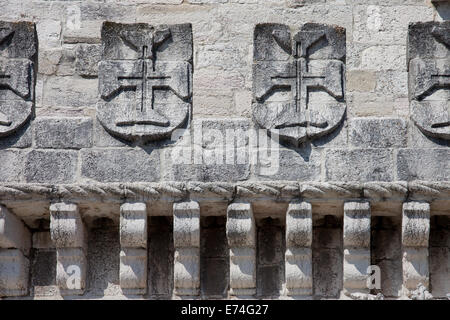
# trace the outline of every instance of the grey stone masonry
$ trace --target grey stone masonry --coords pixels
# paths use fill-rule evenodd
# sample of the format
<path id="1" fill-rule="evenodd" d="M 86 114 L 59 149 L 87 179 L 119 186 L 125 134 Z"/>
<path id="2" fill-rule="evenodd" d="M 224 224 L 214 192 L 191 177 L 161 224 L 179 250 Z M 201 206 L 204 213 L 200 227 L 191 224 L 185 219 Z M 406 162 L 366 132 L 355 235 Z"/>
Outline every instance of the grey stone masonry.
<path id="1" fill-rule="evenodd" d="M 0 55 L 0 137 L 8 135 L 14 132 L 28 121 L 31 117 L 34 111 L 35 85 L 35 78 L 37 59 L 37 37 L 35 25 L 29 22 L 8 22 L 0 21 L 0 46 L 1 50 Z"/>
<path id="2" fill-rule="evenodd" d="M 36 147 L 41 148 L 68 149 L 75 149 L 88 148 L 92 147 L 93 133 L 93 120 L 89 117 L 78 118 L 45 117 L 41 117 L 36 120 L 35 135 Z"/>
<path id="3" fill-rule="evenodd" d="M 24 169 L 25 167 L 25 180 L 29 183 L 37 182 L 58 183 L 71 183 L 76 180 L 78 157 L 75 151 L 65 151 L 67 150 L 56 151 L 32 150 L 26 155 Z"/>
<path id="4" fill-rule="evenodd" d="M 73 0 L 0 0 L 0 300 L 35 299 L 152 299 L 286 299 L 293 300 L 344 299 L 447 299 L 450 292 L 450 103 L 450 1 L 414 0 Z"/>
<path id="5" fill-rule="evenodd" d="M 407 124 L 405 120 L 392 118 L 354 118 L 349 123 L 349 140 L 351 145 L 355 147 L 370 148 L 384 148 L 405 147 L 407 144 Z"/>
<path id="6" fill-rule="evenodd" d="M 356 149 L 352 150 L 340 149 L 327 150 L 325 161 L 325 176 L 327 180 L 336 181 L 394 181 L 394 161 L 393 154 L 391 149 Z"/>
<path id="7" fill-rule="evenodd" d="M 444 149 L 402 149 L 398 150 L 397 161 L 397 176 L 399 180 L 423 180 L 442 181 L 446 181 L 449 179 L 450 171 L 450 148 Z"/>
<path id="8" fill-rule="evenodd" d="M 123 181 L 158 181 L 160 177 L 160 162 L 158 150 L 128 149 L 124 150 L 120 149 L 86 149 L 81 152 L 82 165 L 81 170 L 82 177 L 98 181 L 116 182 Z"/>
<path id="9" fill-rule="evenodd" d="M 89 77 L 94 77 L 98 76 L 98 64 L 101 59 L 102 49 L 101 45 L 97 44 L 79 44 L 76 50 L 76 56 L 75 67 L 76 71 L 80 76 Z"/>

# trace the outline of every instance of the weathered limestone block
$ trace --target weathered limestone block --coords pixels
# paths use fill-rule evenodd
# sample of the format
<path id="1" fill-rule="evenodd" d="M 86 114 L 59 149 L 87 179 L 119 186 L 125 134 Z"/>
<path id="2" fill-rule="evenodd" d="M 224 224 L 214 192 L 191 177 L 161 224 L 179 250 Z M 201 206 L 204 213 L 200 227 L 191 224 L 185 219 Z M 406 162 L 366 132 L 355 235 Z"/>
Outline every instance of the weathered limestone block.
<path id="1" fill-rule="evenodd" d="M 431 137 L 446 139 L 450 139 L 450 35 L 450 21 L 436 22 L 414 23 L 409 26 L 408 41 L 409 94 L 411 109 L 411 117 L 414 122 L 423 133 Z"/>
<path id="2" fill-rule="evenodd" d="M 28 258 L 31 242 L 31 235 L 24 223 L 13 214 L 9 212 L 7 208 L 0 204 L 0 297 L 7 296 L 22 296 L 28 294 L 29 264 Z"/>
<path id="3" fill-rule="evenodd" d="M 393 170 L 394 164 L 392 149 L 365 149 L 359 148 L 357 149 L 330 149 L 326 150 L 325 167 L 325 176 L 328 181 L 394 181 L 394 174 Z"/>
<path id="4" fill-rule="evenodd" d="M 344 28 L 313 23 L 309 23 L 302 26 L 299 31 L 291 35 L 291 31 L 288 26 L 279 24 L 258 24 L 254 30 L 253 99 L 253 116 L 259 126 L 268 130 L 273 134 L 279 134 L 280 138 L 296 146 L 309 139 L 313 139 L 329 133 L 338 127 L 343 120 L 346 108 L 344 93 L 346 37 Z M 327 97 L 316 103 L 310 101 L 311 91 L 318 89 L 326 93 Z M 290 90 L 291 95 L 280 95 L 280 92 Z"/>
<path id="5" fill-rule="evenodd" d="M 29 231 L 22 221 L 13 214 L 4 206 L 0 204 L 0 248 L 4 248 L 8 249 L 11 248 L 20 249 L 24 254 L 28 255 L 31 244 L 31 235 Z"/>
<path id="6" fill-rule="evenodd" d="M 83 177 L 102 182 L 132 182 L 143 181 L 147 182 L 159 180 L 161 172 L 160 165 L 160 157 L 159 150 L 148 150 L 128 148 L 124 149 L 118 148 L 116 149 L 86 149 L 81 151 L 81 173 Z M 120 162 L 120 166 L 116 165 Z"/>
<path id="7" fill-rule="evenodd" d="M 26 155 L 23 151 L 15 149 L 0 150 L 0 161 L 3 165 L 0 171 L 0 181 L 5 182 L 15 182 L 23 180 L 23 170 L 24 160 L 23 160 Z"/>
<path id="8" fill-rule="evenodd" d="M 410 295 L 421 285 L 428 289 L 429 283 L 429 272 L 428 249 L 430 226 L 430 207 L 429 203 L 421 202 L 407 202 L 403 204 L 402 215 L 402 238 L 403 260 L 403 284 L 406 295 Z"/>
<path id="9" fill-rule="evenodd" d="M 29 183 L 71 183 L 75 182 L 75 178 L 77 171 L 78 155 L 76 151 L 56 150 L 33 150 L 25 155 L 24 173 L 26 182 Z"/>
<path id="10" fill-rule="evenodd" d="M 51 238 L 56 247 L 57 255 L 56 284 L 60 289 L 61 295 L 75 295 L 84 293 L 86 282 L 86 274 L 87 262 L 86 258 L 87 240 L 87 232 L 76 204 L 62 203 L 54 203 L 50 205 L 50 228 Z"/>
<path id="11" fill-rule="evenodd" d="M 147 284 L 147 240 L 148 236 L 147 227 L 147 212 L 145 203 L 126 203 L 121 206 L 120 213 L 120 242 L 121 246 L 120 259 L 120 285 L 123 292 L 130 294 L 142 294 L 146 292 Z"/>
<path id="12" fill-rule="evenodd" d="M 78 76 L 51 76 L 46 78 L 46 81 L 37 82 L 41 87 L 39 88 L 41 96 L 36 98 L 41 98 L 38 102 L 47 107 L 70 109 L 68 108 L 95 108 L 98 98 L 98 89 L 96 85 L 97 79 L 82 78 Z"/>
<path id="13" fill-rule="evenodd" d="M 35 24 L 28 22 L 8 22 L 0 21 L 0 44 L 1 48 L 0 59 L 0 137 L 8 135 L 14 132 L 25 124 L 30 118 L 33 112 L 34 104 L 35 78 L 37 59 L 37 37 Z"/>
<path id="14" fill-rule="evenodd" d="M 431 181 L 446 181 L 450 180 L 450 163 L 449 159 L 450 155 L 450 148 L 434 148 L 430 149 L 414 148 L 408 148 L 406 149 L 399 149 L 397 157 L 397 176 L 399 180 L 406 181 L 416 180 Z"/>
<path id="15" fill-rule="evenodd" d="M 28 294 L 29 263 L 29 259 L 25 257 L 22 251 L 18 249 L 6 249 L 0 248 L 0 297 L 7 296 L 23 296 Z"/>
<path id="16" fill-rule="evenodd" d="M 177 128 L 184 125 L 190 117 L 192 89 L 192 27 L 188 24 L 153 27 L 147 24 L 121 24 L 105 22 L 102 27 L 102 34 L 103 54 L 98 66 L 100 100 L 97 106 L 97 117 L 106 130 L 123 139 L 134 141 L 140 140 L 144 142 L 168 137 Z"/>
<path id="17" fill-rule="evenodd" d="M 350 144 L 355 147 L 382 148 L 406 147 L 407 143 L 407 123 L 403 119 L 397 118 L 367 118 L 355 118 L 349 121 L 349 136 Z"/>
<path id="18" fill-rule="evenodd" d="M 174 203 L 173 208 L 173 236 L 175 252 L 174 259 L 174 288 L 175 294 L 192 296 L 199 295 L 200 291 L 200 208 L 198 203 L 194 201 Z"/>
<path id="19" fill-rule="evenodd" d="M 312 207 L 310 203 L 297 201 L 289 204 L 286 216 L 286 242 L 285 265 L 285 272 L 286 294 L 290 296 L 300 296 L 302 295 L 311 296 L 313 288 L 312 283 L 312 251 L 311 247 L 312 241 Z"/>
<path id="20" fill-rule="evenodd" d="M 39 41 L 39 46 L 46 49 L 51 48 L 61 48 L 61 32 L 62 30 L 61 21 L 49 20 L 40 20 L 36 25 L 37 33 Z"/>
<path id="21" fill-rule="evenodd" d="M 343 231 L 344 249 L 344 272 L 343 285 L 344 293 L 349 295 L 353 293 L 369 293 L 369 289 L 367 285 L 367 270 L 370 264 L 370 240 L 371 230 L 370 226 L 371 222 L 370 202 L 346 202 L 344 205 L 344 222 Z"/>
<path id="22" fill-rule="evenodd" d="M 101 59 L 101 53 L 102 49 L 101 45 L 97 44 L 79 44 L 76 50 L 76 54 L 75 67 L 77 74 L 78 74 L 84 77 L 94 77 L 98 76 L 98 64 Z"/>
<path id="23" fill-rule="evenodd" d="M 230 294 L 236 296 L 247 296 L 256 294 L 256 228 L 252 208 L 250 203 L 240 202 L 242 203 L 233 203 L 228 206 L 227 211 L 227 221 L 226 226 L 228 243 L 230 251 Z"/>
<path id="24" fill-rule="evenodd" d="M 75 149 L 88 148 L 92 147 L 93 127 L 93 122 L 91 118 L 85 117 L 41 117 L 35 120 L 36 125 L 35 127 L 36 147 L 41 148 L 68 149 Z"/>
<path id="25" fill-rule="evenodd" d="M 321 177 L 321 152 L 316 149 L 308 149 L 292 150 L 283 148 L 277 149 L 271 148 L 273 149 L 258 149 L 259 154 L 259 158 L 255 166 L 255 173 L 259 180 L 289 180 L 293 181 L 297 180 L 304 181 L 318 181 Z"/>

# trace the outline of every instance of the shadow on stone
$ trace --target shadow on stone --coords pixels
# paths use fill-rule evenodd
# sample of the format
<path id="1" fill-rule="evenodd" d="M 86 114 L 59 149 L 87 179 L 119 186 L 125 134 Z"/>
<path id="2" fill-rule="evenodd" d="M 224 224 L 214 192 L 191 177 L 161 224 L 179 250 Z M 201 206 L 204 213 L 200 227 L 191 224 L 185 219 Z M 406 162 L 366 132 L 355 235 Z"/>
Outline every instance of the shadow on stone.
<path id="1" fill-rule="evenodd" d="M 257 221 L 257 241 L 258 245 L 257 252 L 257 272 L 256 276 L 257 282 L 257 296 L 262 297 L 272 297 L 272 298 L 280 296 L 284 279 L 284 272 L 285 233 L 284 223 L 279 219 L 267 218 Z"/>
<path id="2" fill-rule="evenodd" d="M 401 221 L 396 217 L 383 217 L 378 216 L 372 217 L 371 226 L 372 224 L 371 237 L 371 264 L 379 267 L 381 272 L 381 289 L 373 289 L 372 294 L 382 293 L 386 297 L 397 297 L 401 294 L 402 284 L 402 273 L 401 230 Z"/>
<path id="3" fill-rule="evenodd" d="M 204 298 L 226 298 L 229 285 L 229 250 L 226 235 L 226 216 L 208 216 L 201 218 L 201 273 L 201 293 Z"/>
<path id="4" fill-rule="evenodd" d="M 450 20 L 450 4 L 448 3 L 435 3 L 436 9 L 440 17 L 444 20 Z"/>
<path id="5" fill-rule="evenodd" d="M 343 222 L 341 217 L 326 215 L 313 222 L 313 245 L 312 249 L 313 267 L 313 295 L 315 299 L 326 298 L 338 298 L 343 286 L 343 236 L 342 234 Z"/>
<path id="6" fill-rule="evenodd" d="M 173 235 L 173 220 L 169 217 L 159 216 L 157 217 L 150 217 L 149 221 L 148 244 L 148 293 L 152 298 L 161 299 L 171 299 L 173 288 L 173 260 L 174 256 Z"/>

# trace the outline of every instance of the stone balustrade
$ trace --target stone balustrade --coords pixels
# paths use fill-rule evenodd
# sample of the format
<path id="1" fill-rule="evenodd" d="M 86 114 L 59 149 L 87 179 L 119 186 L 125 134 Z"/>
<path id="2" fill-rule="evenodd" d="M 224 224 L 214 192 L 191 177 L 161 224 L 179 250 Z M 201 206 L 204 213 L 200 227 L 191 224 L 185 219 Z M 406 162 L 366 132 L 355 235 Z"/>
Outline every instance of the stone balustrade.
<path id="1" fill-rule="evenodd" d="M 329 196 L 311 197 L 311 186 L 302 190 L 307 199 L 279 197 L 278 202 L 264 190 L 250 192 L 250 187 L 242 185 L 235 189 L 239 195 L 234 201 L 219 199 L 216 195 L 204 193 L 204 199 L 173 201 L 161 194 L 142 203 L 128 200 L 117 206 L 119 200 L 109 199 L 113 205 L 109 207 L 87 198 L 77 203 L 64 201 L 47 203 L 47 213 L 38 218 L 25 215 L 16 205 L 22 201 L 11 198 L 0 210 L 0 292 L 3 297 L 23 296 L 58 295 L 68 298 L 80 295 L 86 297 L 99 296 L 90 289 L 98 285 L 92 274 L 101 270 L 101 262 L 96 259 L 91 238 L 98 232 L 92 226 L 100 219 L 110 219 L 113 223 L 106 228 L 118 236 L 117 251 L 112 250 L 106 258 L 105 267 L 118 275 L 112 296 L 157 298 L 159 289 L 165 287 L 164 297 L 177 297 L 206 298 L 218 295 L 210 293 L 212 287 L 225 283 L 226 290 L 218 297 L 283 297 L 293 299 L 332 298 L 357 299 L 422 298 L 426 299 L 444 297 L 449 285 L 440 285 L 434 292 L 432 283 L 448 276 L 448 270 L 440 268 L 438 264 L 446 263 L 446 255 L 430 249 L 444 245 L 448 238 L 445 222 L 450 217 L 438 207 L 449 199 L 444 187 L 428 196 L 429 201 L 388 200 L 375 196 L 382 184 L 366 192 L 367 197 L 357 198 L 336 197 L 337 187 L 333 189 L 326 184 L 315 184 L 315 188 L 326 188 Z M 149 232 L 155 217 L 166 217 L 173 242 L 161 241 L 157 231 Z M 207 231 L 204 219 L 215 216 L 225 218 L 226 223 L 214 227 L 217 232 L 224 232 L 225 238 L 208 236 L 208 242 L 201 240 Z M 36 285 L 42 271 L 35 268 L 37 263 L 47 263 L 48 270 L 56 270 L 49 286 Z M 55 249 L 55 260 L 38 262 L 41 251 L 47 245 L 48 250 Z M 397 237 L 401 240 L 400 252 L 395 256 L 388 242 Z M 205 268 L 202 264 L 213 259 L 225 264 L 226 268 Z M 383 221 L 398 221 L 398 227 L 383 231 Z M 37 230 L 37 221 L 49 219 L 48 230 Z M 392 259 L 396 264 L 375 265 L 381 259 Z M 418 188 L 410 183 L 410 198 Z M 129 190 L 137 191 L 140 186 L 128 185 Z M 42 240 L 47 232 L 50 244 Z M 155 273 L 166 275 L 156 280 Z M 159 187 L 148 185 L 145 190 Z M 96 203 L 98 213 L 91 207 Z M 378 246 L 386 241 L 386 247 Z M 118 263 L 108 266 L 117 259 Z M 117 211 L 109 211 L 113 206 Z"/>

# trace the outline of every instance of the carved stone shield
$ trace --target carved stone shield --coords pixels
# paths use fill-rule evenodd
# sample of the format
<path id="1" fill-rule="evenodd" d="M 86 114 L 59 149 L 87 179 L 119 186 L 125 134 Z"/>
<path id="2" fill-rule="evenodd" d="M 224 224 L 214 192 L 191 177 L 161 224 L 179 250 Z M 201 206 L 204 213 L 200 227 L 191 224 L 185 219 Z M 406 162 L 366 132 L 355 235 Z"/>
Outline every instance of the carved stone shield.
<path id="1" fill-rule="evenodd" d="M 416 23 L 409 25 L 408 42 L 409 93 L 412 120 L 423 133 L 432 137 L 446 139 L 450 139 L 450 21 L 436 22 Z"/>
<path id="2" fill-rule="evenodd" d="M 292 31 L 288 26 L 280 24 L 263 24 L 257 25 L 254 32 L 253 98 L 253 116 L 256 123 L 263 128 L 268 129 L 269 133 L 279 135 L 280 139 L 284 140 L 296 146 L 305 141 L 322 136 L 337 128 L 344 118 L 346 107 L 344 96 L 345 64 L 346 44 L 345 29 L 338 27 L 310 23 L 303 25 L 299 31 Z M 312 91 L 322 93 L 318 101 L 311 101 L 311 95 Z"/>
<path id="3" fill-rule="evenodd" d="M 33 112 L 34 104 L 35 72 L 35 68 L 37 57 L 37 39 L 35 25 L 29 22 L 6 22 L 0 21 L 0 137 L 8 135 L 14 132 L 26 123 L 30 118 Z"/>
<path id="4" fill-rule="evenodd" d="M 97 106 L 97 117 L 106 130 L 112 134 L 130 141 L 135 141 L 139 140 L 144 142 L 168 137 L 175 129 L 184 125 L 190 117 L 191 111 L 192 85 L 192 34 L 191 25 L 186 24 L 154 27 L 146 24 L 121 24 L 105 22 L 102 28 L 102 36 L 103 50 L 102 59 L 99 64 L 99 88 L 100 100 Z"/>

